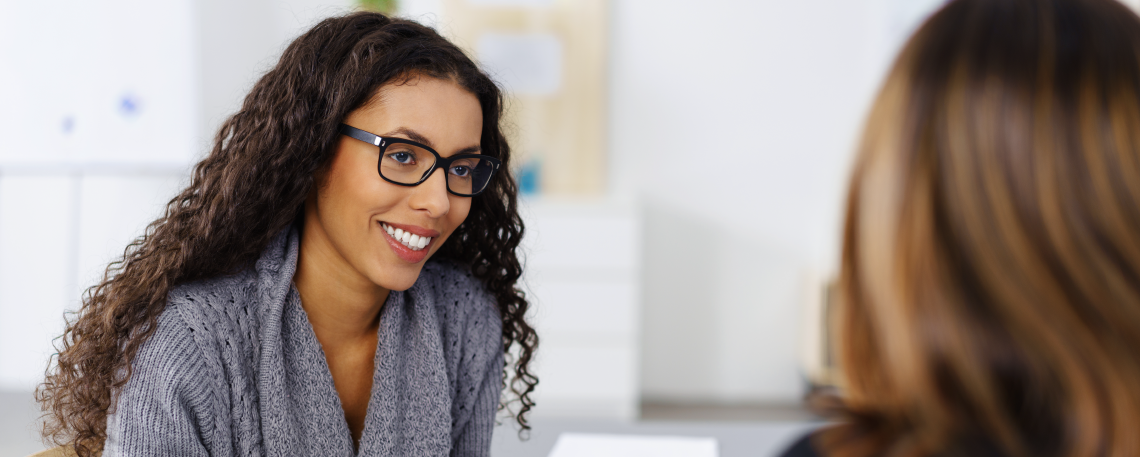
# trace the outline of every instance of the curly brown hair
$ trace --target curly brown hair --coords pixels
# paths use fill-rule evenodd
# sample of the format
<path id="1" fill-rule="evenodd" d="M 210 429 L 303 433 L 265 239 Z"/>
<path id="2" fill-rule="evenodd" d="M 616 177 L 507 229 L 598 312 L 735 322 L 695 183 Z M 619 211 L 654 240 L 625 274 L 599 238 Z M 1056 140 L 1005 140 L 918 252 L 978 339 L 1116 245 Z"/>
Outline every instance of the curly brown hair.
<path id="1" fill-rule="evenodd" d="M 502 131 L 503 96 L 499 88 L 461 50 L 427 26 L 374 13 L 359 12 L 322 21 L 289 45 L 276 65 L 255 84 L 239 111 L 222 124 L 209 155 L 194 167 L 189 186 L 169 202 L 162 217 L 149 224 L 144 234 L 126 248 L 122 258 L 108 266 L 100 283 L 86 290 L 80 310 L 69 318 L 55 358 L 35 396 L 47 413 L 43 434 L 46 441 L 73 446 L 80 457 L 100 455 L 106 438 L 106 424 L 117 394 L 130 377 L 133 357 L 154 331 L 169 292 L 180 283 L 232 273 L 252 265 L 273 236 L 298 220 L 317 175 L 330 164 L 338 137 L 338 125 L 351 112 L 365 104 L 381 86 L 419 76 L 452 80 L 478 97 L 485 120 L 480 137 L 483 153 L 503 161 L 503 172 L 495 175 L 486 192 L 474 197 L 468 218 L 434 255 L 468 266 L 496 299 L 502 322 L 503 349 L 506 353 L 504 384 L 518 398 L 499 404 L 513 413 L 521 432 L 529 430 L 526 415 L 535 404 L 530 397 L 538 381 L 529 367 L 539 339 L 525 318 L 529 303 L 516 285 L 522 270 L 516 250 L 525 229 L 517 211 L 517 187 L 509 171 L 510 149 Z"/>

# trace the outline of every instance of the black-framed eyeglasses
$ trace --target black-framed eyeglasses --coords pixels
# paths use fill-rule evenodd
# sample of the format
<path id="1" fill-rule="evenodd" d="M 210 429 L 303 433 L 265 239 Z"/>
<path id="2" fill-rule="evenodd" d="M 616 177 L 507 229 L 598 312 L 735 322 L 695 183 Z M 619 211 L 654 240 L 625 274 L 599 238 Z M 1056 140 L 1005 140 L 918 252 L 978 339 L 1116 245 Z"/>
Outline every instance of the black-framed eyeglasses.
<path id="1" fill-rule="evenodd" d="M 379 147 L 378 172 L 383 179 L 394 184 L 405 186 L 416 186 L 427 180 L 437 168 L 441 168 L 445 170 L 447 191 L 459 196 L 474 196 L 485 190 L 492 177 L 502 163 L 496 158 L 478 154 L 459 154 L 445 158 L 428 146 L 412 141 L 399 138 L 384 138 L 342 123 L 339 130 L 341 134 Z"/>

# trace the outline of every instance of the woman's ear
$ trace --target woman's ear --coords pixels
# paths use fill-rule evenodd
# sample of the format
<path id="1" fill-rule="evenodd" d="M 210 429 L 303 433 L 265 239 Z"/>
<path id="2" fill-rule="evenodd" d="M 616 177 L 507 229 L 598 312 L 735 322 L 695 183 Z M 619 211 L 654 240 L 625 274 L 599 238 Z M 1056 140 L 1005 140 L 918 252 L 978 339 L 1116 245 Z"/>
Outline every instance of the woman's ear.
<path id="1" fill-rule="evenodd" d="M 324 164 L 317 168 L 313 173 L 313 184 L 306 199 L 315 197 L 319 191 L 328 186 L 328 177 L 330 173 L 332 165 L 340 151 L 339 143 L 332 152 L 332 156 L 327 159 Z M 339 140 L 344 142 L 344 137 Z"/>
<path id="2" fill-rule="evenodd" d="M 314 172 L 313 179 L 313 184 L 310 188 L 305 200 L 303 210 L 303 217 L 306 217 L 316 210 L 317 199 L 320 191 L 328 186 L 329 165 L 325 165 Z"/>

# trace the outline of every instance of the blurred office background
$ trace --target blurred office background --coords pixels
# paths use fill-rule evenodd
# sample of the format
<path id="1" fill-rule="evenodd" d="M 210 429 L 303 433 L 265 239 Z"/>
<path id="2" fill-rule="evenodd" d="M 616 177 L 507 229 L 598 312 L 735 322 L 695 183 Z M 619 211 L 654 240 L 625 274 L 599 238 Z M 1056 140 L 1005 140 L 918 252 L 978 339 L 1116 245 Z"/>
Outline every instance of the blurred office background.
<path id="1" fill-rule="evenodd" d="M 210 145 L 215 130 L 291 39 L 322 18 L 362 7 L 388 9 L 436 27 L 477 58 L 511 93 L 511 127 L 528 226 L 525 286 L 532 295 L 541 342 L 534 440 L 520 446 L 511 428 L 496 431 L 497 455 L 545 455 L 558 430 L 719 436 L 721 455 L 768 455 L 813 420 L 801 403 L 811 382 L 826 382 L 825 286 L 835 273 L 845 178 L 865 111 L 896 50 L 917 24 L 943 0 L 368 0 L 1 0 L 0 13 L 0 457 L 20 456 L 37 450 L 31 392 L 40 380 L 67 311 L 76 309 L 80 295 L 163 208 Z"/>

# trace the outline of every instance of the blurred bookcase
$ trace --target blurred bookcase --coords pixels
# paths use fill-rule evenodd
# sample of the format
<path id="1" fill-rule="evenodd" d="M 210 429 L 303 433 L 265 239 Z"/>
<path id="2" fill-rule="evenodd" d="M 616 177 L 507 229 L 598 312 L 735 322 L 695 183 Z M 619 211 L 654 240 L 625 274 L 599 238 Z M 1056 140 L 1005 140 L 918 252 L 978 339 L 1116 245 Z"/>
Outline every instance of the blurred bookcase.
<path id="1" fill-rule="evenodd" d="M 507 90 L 508 98 L 506 117 L 509 138 L 516 158 L 516 172 L 524 192 L 551 195 L 600 195 L 604 193 L 606 180 L 606 68 L 608 44 L 608 0 L 441 0 L 440 31 L 477 59 L 482 67 Z"/>

